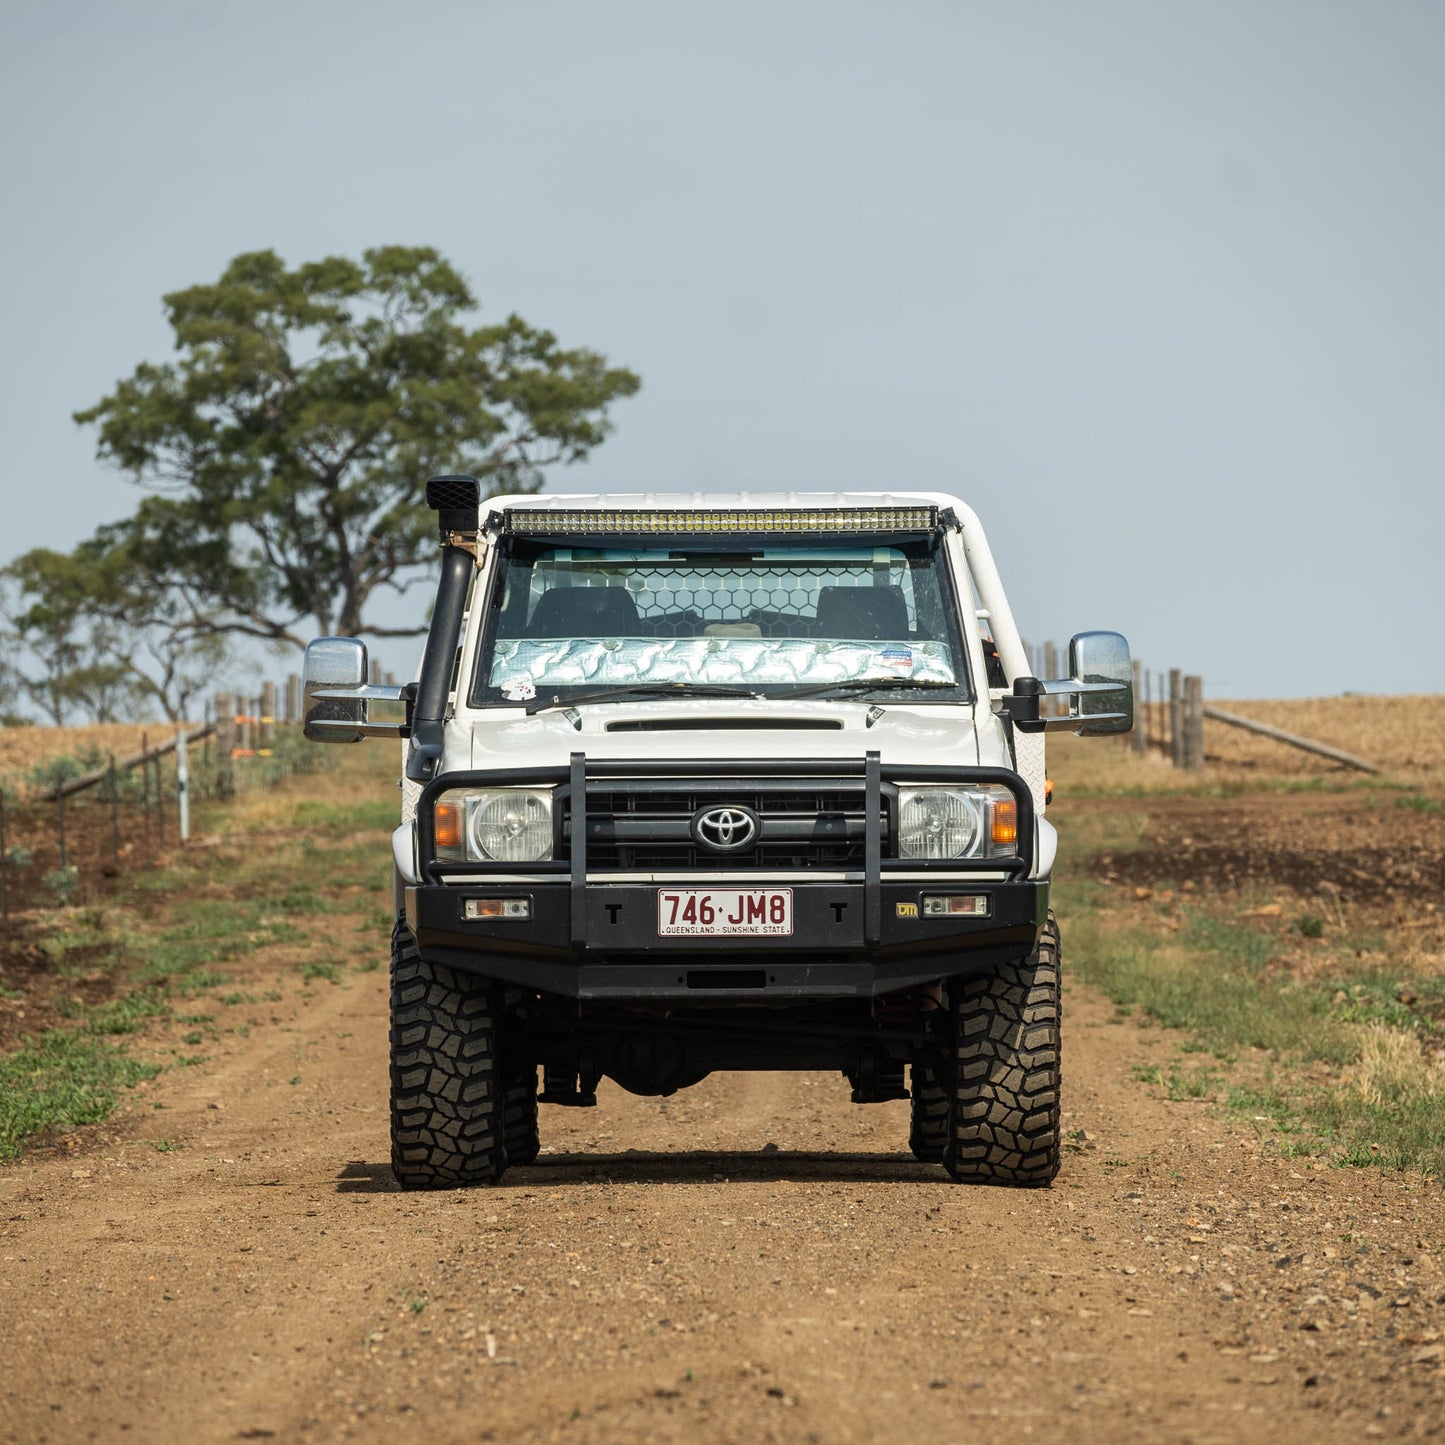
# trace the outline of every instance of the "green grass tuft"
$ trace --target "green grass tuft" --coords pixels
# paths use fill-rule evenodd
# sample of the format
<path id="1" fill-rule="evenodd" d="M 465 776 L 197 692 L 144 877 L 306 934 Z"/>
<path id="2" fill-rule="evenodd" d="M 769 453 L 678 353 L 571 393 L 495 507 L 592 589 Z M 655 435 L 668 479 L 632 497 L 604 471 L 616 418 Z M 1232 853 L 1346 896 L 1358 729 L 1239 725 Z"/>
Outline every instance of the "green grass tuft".
<path id="1" fill-rule="evenodd" d="M 83 1033 L 51 1029 L 0 1061 L 0 1159 L 16 1158 L 27 1140 L 42 1131 L 99 1122 L 108 1117 L 117 1103 L 117 1091 L 157 1075 L 160 1067 L 136 1060 L 114 1045 Z"/>

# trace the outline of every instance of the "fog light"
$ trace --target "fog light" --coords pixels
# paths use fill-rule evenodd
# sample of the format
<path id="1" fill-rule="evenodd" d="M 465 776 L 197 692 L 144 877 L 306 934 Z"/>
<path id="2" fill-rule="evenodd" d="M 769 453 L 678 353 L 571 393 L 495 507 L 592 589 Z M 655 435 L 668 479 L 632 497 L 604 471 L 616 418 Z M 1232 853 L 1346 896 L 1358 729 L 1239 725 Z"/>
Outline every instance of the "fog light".
<path id="1" fill-rule="evenodd" d="M 525 920 L 531 917 L 531 900 L 518 898 L 471 898 L 463 901 L 463 918 L 469 920 Z"/>
<path id="2" fill-rule="evenodd" d="M 931 895 L 922 897 L 922 912 L 925 917 L 956 917 L 960 916 L 985 917 L 989 911 L 989 899 L 987 895 Z"/>

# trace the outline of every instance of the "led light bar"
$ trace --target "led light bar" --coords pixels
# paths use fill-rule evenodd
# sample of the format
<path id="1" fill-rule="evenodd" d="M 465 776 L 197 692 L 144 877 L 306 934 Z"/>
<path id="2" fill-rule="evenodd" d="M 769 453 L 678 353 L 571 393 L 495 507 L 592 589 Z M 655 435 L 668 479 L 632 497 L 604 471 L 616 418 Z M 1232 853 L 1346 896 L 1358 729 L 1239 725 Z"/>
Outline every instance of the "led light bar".
<path id="1" fill-rule="evenodd" d="M 622 534 L 805 533 L 836 533 L 927 532 L 938 526 L 938 509 L 933 506 L 909 507 L 651 510 L 643 509 L 507 509 L 505 522 L 511 532 L 537 535 Z"/>

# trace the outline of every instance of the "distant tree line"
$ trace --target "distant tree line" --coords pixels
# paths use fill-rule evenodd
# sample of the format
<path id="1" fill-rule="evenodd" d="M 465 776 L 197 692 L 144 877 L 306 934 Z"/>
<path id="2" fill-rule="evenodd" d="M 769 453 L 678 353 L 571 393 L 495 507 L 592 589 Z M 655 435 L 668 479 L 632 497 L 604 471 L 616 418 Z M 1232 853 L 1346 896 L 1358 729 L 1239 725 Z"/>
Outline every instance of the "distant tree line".
<path id="1" fill-rule="evenodd" d="M 373 609 L 379 593 L 406 591 L 435 553 L 434 517 L 422 504 L 425 478 L 440 471 L 471 471 L 497 492 L 534 492 L 551 466 L 582 460 L 608 436 L 610 404 L 639 390 L 639 377 L 588 348 L 568 348 L 514 314 L 494 325 L 468 326 L 478 305 L 465 279 L 432 248 L 393 246 L 288 268 L 272 250 L 239 255 L 218 280 L 164 297 L 177 355 L 167 364 L 144 363 L 75 421 L 97 429 L 97 453 L 145 490 L 132 517 L 100 528 L 71 552 L 34 549 L 0 569 L 0 713 L 13 722 L 17 697 L 55 724 L 81 717 L 100 722 L 157 711 L 183 718 L 243 639 L 300 648 L 310 632 L 394 636 L 422 632 L 425 624 L 399 629 L 378 626 Z"/>

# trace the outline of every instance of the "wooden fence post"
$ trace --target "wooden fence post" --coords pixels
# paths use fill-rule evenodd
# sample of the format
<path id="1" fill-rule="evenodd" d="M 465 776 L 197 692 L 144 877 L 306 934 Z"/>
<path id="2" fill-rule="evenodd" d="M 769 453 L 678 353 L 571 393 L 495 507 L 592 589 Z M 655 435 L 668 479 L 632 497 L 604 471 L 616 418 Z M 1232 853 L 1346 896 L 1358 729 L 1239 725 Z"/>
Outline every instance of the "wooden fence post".
<path id="1" fill-rule="evenodd" d="M 1173 766 L 1183 768 L 1183 729 L 1182 674 L 1179 668 L 1170 668 L 1168 675 L 1168 713 L 1170 753 Z"/>
<path id="2" fill-rule="evenodd" d="M 116 873 L 119 873 L 118 784 L 118 778 L 114 754 L 112 753 L 109 760 L 108 779 L 112 857 L 112 865 Z"/>
<path id="3" fill-rule="evenodd" d="M 165 847 L 165 808 L 163 768 L 161 758 L 157 756 L 154 760 L 155 774 L 156 823 L 158 847 Z M 150 763 L 142 763 L 143 770 L 148 770 Z"/>
<path id="4" fill-rule="evenodd" d="M 141 807 L 144 829 L 145 844 L 148 850 L 151 842 L 151 820 L 149 791 L 150 779 L 149 767 L 145 760 L 145 755 L 148 750 L 148 734 L 143 731 L 141 735 L 141 760 L 139 765 L 142 788 Z"/>
<path id="5" fill-rule="evenodd" d="M 287 724 L 296 724 L 300 719 L 300 676 L 295 673 L 291 673 L 286 676 L 285 689 L 285 709 L 284 716 Z"/>
<path id="6" fill-rule="evenodd" d="M 8 928 L 9 909 L 8 900 L 8 851 L 6 833 L 5 801 L 3 787 L 0 787 L 0 921 Z"/>
<path id="7" fill-rule="evenodd" d="M 1203 702 L 1202 679 L 1199 675 L 1189 675 L 1184 680 L 1184 765 L 1187 770 L 1197 771 L 1204 769 Z"/>
<path id="8" fill-rule="evenodd" d="M 1056 644 L 1050 641 L 1044 644 L 1044 675 L 1047 680 L 1056 680 L 1059 676 L 1059 654 Z M 1057 716 L 1061 714 L 1063 700 L 1056 698 L 1047 698 L 1043 705 L 1048 716 Z"/>
<path id="9" fill-rule="evenodd" d="M 263 681 L 260 706 L 259 739 L 261 746 L 268 749 L 273 746 L 275 729 L 277 692 L 275 682 Z"/>
<path id="10" fill-rule="evenodd" d="M 382 671 L 381 664 L 378 658 L 372 656 L 369 661 L 369 681 L 372 686 L 379 686 L 382 682 Z"/>
<path id="11" fill-rule="evenodd" d="M 1147 740 L 1145 736 L 1146 717 L 1141 708 L 1143 695 L 1141 686 L 1143 674 L 1142 664 L 1135 658 L 1132 662 L 1132 684 L 1135 719 L 1133 728 L 1129 738 L 1129 746 L 1133 752 L 1142 753 L 1147 749 Z"/>
<path id="12" fill-rule="evenodd" d="M 234 791 L 233 757 L 236 746 L 236 700 L 234 694 L 218 693 L 215 698 L 216 740 L 216 795 L 223 799 L 231 797 Z"/>
<path id="13" fill-rule="evenodd" d="M 64 794 L 57 791 L 57 821 L 59 852 L 59 865 L 61 870 L 67 870 L 69 866 L 68 851 L 65 822 Z"/>

